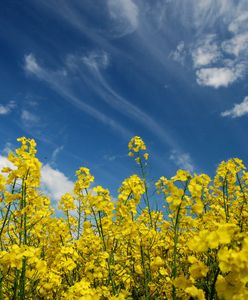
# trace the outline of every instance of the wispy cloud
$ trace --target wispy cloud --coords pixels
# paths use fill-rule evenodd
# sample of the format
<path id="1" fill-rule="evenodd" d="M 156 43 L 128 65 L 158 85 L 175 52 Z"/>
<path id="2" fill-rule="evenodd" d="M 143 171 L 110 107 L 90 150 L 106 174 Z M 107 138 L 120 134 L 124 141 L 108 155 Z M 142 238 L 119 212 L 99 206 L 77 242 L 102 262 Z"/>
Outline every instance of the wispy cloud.
<path id="1" fill-rule="evenodd" d="M 115 27 L 114 29 L 116 34 L 120 36 L 125 36 L 123 35 L 129 34 L 133 32 L 138 28 L 139 22 L 139 9 L 135 2 L 131 0 L 107 0 L 110 17 L 111 17 L 115 23 Z"/>
<path id="2" fill-rule="evenodd" d="M 54 168 L 56 168 L 57 164 L 57 159 L 60 153 L 63 151 L 64 147 L 63 145 L 61 146 L 57 146 L 52 152 L 51 156 L 48 160 L 48 163 L 47 164 Z"/>
<path id="3" fill-rule="evenodd" d="M 61 96 L 71 104 L 81 110 L 88 114 L 100 122 L 110 127 L 114 131 L 116 131 L 122 135 L 126 137 L 130 137 L 130 132 L 124 127 L 116 121 L 98 110 L 90 105 L 84 102 L 74 94 L 70 87 L 70 79 L 67 74 L 65 67 L 56 71 L 50 70 L 40 66 L 37 61 L 34 55 L 32 53 L 25 56 L 25 60 L 24 69 L 30 74 L 45 82 L 54 90 Z"/>
<path id="4" fill-rule="evenodd" d="M 135 105 L 129 101 L 115 90 L 111 86 L 105 79 L 101 72 L 99 64 L 93 62 L 89 65 L 88 65 L 95 81 L 89 81 L 94 91 L 98 92 L 100 99 L 104 101 L 120 113 L 125 115 L 146 128 L 160 139 L 165 144 L 170 147 L 177 147 L 175 140 L 170 136 L 168 132 L 157 123 L 151 116 Z M 74 57 L 75 61 L 81 60 L 79 57 Z M 83 61 L 87 60 L 87 58 L 83 57 Z M 84 75 L 81 71 L 81 75 L 85 76 Z"/>
<path id="5" fill-rule="evenodd" d="M 246 96 L 242 102 L 238 104 L 234 104 L 234 107 L 232 109 L 228 110 L 225 111 L 221 113 L 221 116 L 226 117 L 236 118 L 241 117 L 248 114 L 248 96 Z"/>
<path id="6" fill-rule="evenodd" d="M 149 114 L 133 103 L 132 99 L 128 99 L 121 95 L 107 80 L 104 72 L 106 71 L 105 64 L 103 62 L 107 61 L 110 65 L 109 56 L 107 60 L 105 51 L 91 51 L 93 52 L 86 55 L 69 55 L 66 60 L 68 67 L 72 69 L 74 73 L 73 74 L 82 80 L 98 95 L 98 99 L 104 102 L 117 111 L 148 130 L 155 136 L 168 148 L 177 149 L 177 153 L 185 153 L 178 144 L 176 138 L 171 136 L 169 132 L 162 126 Z M 110 158 L 114 160 L 115 156 Z"/>
<path id="7" fill-rule="evenodd" d="M 38 64 L 35 57 L 31 52 L 30 54 L 26 55 L 25 58 L 25 70 L 31 73 L 35 74 L 39 74 L 40 77 L 43 73 L 43 71 L 42 69 Z"/>
<path id="8" fill-rule="evenodd" d="M 0 105 L 0 115 L 6 115 L 10 113 L 11 113 L 11 112 L 16 106 L 16 105 L 15 101 L 11 101 L 6 104 L 5 105 L 1 104 Z"/>
<path id="9" fill-rule="evenodd" d="M 248 28 L 247 22 L 248 20 L 248 13 L 247 8 L 248 10 L 248 5 L 246 5 L 247 6 L 243 8 L 245 9 L 240 9 L 238 13 L 236 14 L 236 18 L 233 19 L 230 23 L 228 27 L 228 29 L 230 32 L 237 33 L 243 32 L 247 30 Z M 247 2 L 245 3 L 247 4 Z"/>
<path id="10" fill-rule="evenodd" d="M 6 157 L 11 151 L 13 151 L 14 146 L 9 142 L 6 142 L 6 143 L 2 152 Z"/>
<path id="11" fill-rule="evenodd" d="M 247 1 L 245 0 L 233 1 L 235 0 L 190 0 L 186 1 L 182 0 L 176 0 L 171 2 L 172 8 L 176 18 L 182 22 L 184 26 L 190 27 L 194 29 L 198 36 L 205 32 L 209 30 L 213 30 L 214 26 L 221 20 L 224 22 L 229 22 L 246 7 L 247 9 Z"/>
<path id="12" fill-rule="evenodd" d="M 171 153 L 169 158 L 180 168 L 184 169 L 192 173 L 194 172 L 195 168 L 195 167 L 193 164 L 192 159 L 188 153 L 183 153 L 176 151 L 178 150 L 173 150 Z"/>
<path id="13" fill-rule="evenodd" d="M 87 57 L 87 55 L 82 57 L 82 61 L 89 67 L 93 69 L 97 69 L 102 68 L 106 69 L 109 65 L 110 61 L 109 54 L 105 51 L 91 51 Z M 72 60 L 76 61 L 75 60 L 73 56 L 71 56 Z M 70 59 L 70 56 L 69 57 Z"/>
<path id="14" fill-rule="evenodd" d="M 63 151 L 64 147 L 63 144 L 62 146 L 56 147 L 52 153 L 51 160 L 53 163 L 55 162 L 60 152 Z"/>
<path id="15" fill-rule="evenodd" d="M 40 119 L 38 116 L 31 112 L 25 109 L 23 109 L 21 113 L 21 119 L 23 123 L 27 126 L 33 125 L 39 123 Z"/>
<path id="16" fill-rule="evenodd" d="M 185 49 L 185 44 L 182 40 L 177 46 L 175 50 L 170 53 L 169 57 L 170 57 L 175 61 L 183 65 L 184 65 L 185 60 L 187 53 Z"/>
<path id="17" fill-rule="evenodd" d="M 199 40 L 194 46 L 193 50 L 192 51 L 192 58 L 194 67 L 196 68 L 208 65 L 214 63 L 219 59 L 220 59 L 221 55 L 219 48 L 216 42 L 216 35 L 211 34 L 206 36 L 205 36 L 203 40 Z"/>
<path id="18" fill-rule="evenodd" d="M 125 155 L 118 155 L 120 154 L 113 155 L 105 154 L 103 157 L 104 160 L 111 162 L 118 160 L 116 159 L 121 159 L 127 157 L 126 153 Z"/>
<path id="19" fill-rule="evenodd" d="M 165 23 L 167 15 L 170 10 L 167 11 L 167 5 L 172 5 L 170 1 L 155 1 L 154 5 L 147 2 L 121 0 L 123 1 L 107 1 L 102 4 L 110 13 L 103 16 L 104 22 L 107 15 L 109 19 L 107 24 L 111 24 L 106 33 L 106 28 L 101 27 L 100 31 L 93 26 L 89 28 L 85 25 L 83 15 L 84 9 L 78 0 L 74 6 L 68 2 L 63 2 L 59 8 L 55 1 L 48 2 L 40 0 L 40 4 L 49 8 L 49 13 L 54 13 L 60 16 L 75 28 L 76 28 L 105 51 L 97 51 L 76 57 L 76 59 L 73 54 L 67 62 L 71 63 L 71 71 L 68 65 L 61 66 L 57 71 L 52 70 L 40 65 L 34 56 L 35 64 L 31 63 L 29 68 L 29 72 L 47 83 L 63 97 L 72 104 L 91 115 L 105 124 L 108 123 L 111 128 L 118 131 L 117 125 L 122 125 L 118 122 L 112 123 L 113 120 L 105 120 L 107 116 L 103 116 L 92 104 L 88 104 L 81 100 L 81 98 L 74 94 L 68 83 L 73 65 L 82 80 L 93 87 L 92 91 L 98 92 L 99 100 L 103 101 L 120 113 L 128 117 L 150 131 L 159 138 L 162 142 L 171 148 L 179 148 L 176 137 L 172 136 L 162 125 L 147 112 L 143 110 L 135 103 L 134 99 L 129 99 L 113 86 L 104 73 L 108 66 L 111 65 L 110 58 L 114 57 L 117 52 L 127 59 L 129 52 L 123 51 L 117 44 L 113 42 L 113 32 L 115 39 L 130 33 L 135 34 L 135 41 L 146 53 L 152 56 L 152 60 L 158 63 L 160 70 L 167 67 L 166 59 L 168 58 L 169 48 L 167 41 L 166 27 Z M 143 60 L 135 60 L 130 54 L 130 60 L 137 64 L 146 66 Z M 131 135 L 126 128 L 120 128 L 119 132 L 123 131 L 126 136 Z M 88 76 L 91 74 L 85 72 L 86 69 L 82 67 L 82 62 L 86 66 L 91 73 L 92 77 Z M 68 74 L 64 78 L 60 71 L 64 68 Z M 158 76 L 164 76 L 166 72 L 162 74 L 158 72 Z M 119 30 L 119 35 L 115 33 Z"/>
<path id="20" fill-rule="evenodd" d="M 98 51 L 96 56 L 94 51 L 83 56 L 71 55 L 69 57 L 69 66 L 74 70 L 74 76 L 77 75 L 80 79 L 88 84 L 92 91 L 98 94 L 98 99 L 104 102 L 117 111 L 148 130 L 156 137 L 167 147 L 172 149 L 176 149 L 177 153 L 185 153 L 178 144 L 176 138 L 171 136 L 169 132 L 155 120 L 152 116 L 136 105 L 129 99 L 127 99 L 123 96 L 108 82 L 104 73 L 105 69 L 101 61 L 106 61 L 106 53 Z M 100 57 L 100 53 L 102 53 L 102 60 Z M 88 68 L 86 70 L 82 63 Z M 115 157 L 111 157 L 110 159 L 115 159 Z"/>
<path id="21" fill-rule="evenodd" d="M 52 0 L 48 1 L 44 0 L 38 0 L 35 4 L 47 13 L 60 18 L 62 22 L 64 22 L 76 30 L 92 42 L 92 44 L 105 49 L 116 54 L 118 53 L 124 56 L 128 56 L 126 52 L 113 45 L 112 40 L 114 38 L 118 38 L 130 33 L 134 30 L 135 21 L 134 17 L 131 17 L 132 13 L 128 11 L 132 11 L 132 2 L 135 10 L 138 6 L 131 0 L 116 0 L 113 5 L 119 7 L 123 6 L 124 10 L 119 12 L 124 16 L 116 19 L 111 15 L 111 6 L 108 5 L 108 0 L 100 1 L 97 5 L 92 1 L 87 1 L 83 3 L 81 0 L 69 1 L 62 1 Z M 101 18 L 101 29 L 97 28 L 94 23 L 88 24 L 84 16 L 84 12 L 96 14 L 95 18 Z M 117 9 L 112 10 L 113 15 L 117 15 Z"/>
<path id="22" fill-rule="evenodd" d="M 220 68 L 221 73 L 223 68 L 233 69 L 236 65 L 245 64 L 247 70 L 248 66 L 245 51 L 247 49 L 248 37 L 247 18 L 248 20 L 248 0 L 173 0 L 175 1 L 167 0 L 163 1 L 157 0 L 151 2 L 147 1 L 121 0 L 109 0 L 103 1 L 100 5 L 103 12 L 109 12 L 101 15 L 102 19 L 108 26 L 101 28 L 101 31 L 94 30 L 94 26 L 87 27 L 83 17 L 84 7 L 80 1 L 75 0 L 73 3 L 62 1 L 59 6 L 55 0 L 48 1 L 40 0 L 38 5 L 45 7 L 52 13 L 59 15 L 71 25 L 79 30 L 96 44 L 100 47 L 114 52 L 117 51 L 122 52 L 122 55 L 127 55 L 111 42 L 113 37 L 119 38 L 126 34 L 135 33 L 135 39 L 138 45 L 153 56 L 162 65 L 166 67 L 166 59 L 165 54 L 168 49 L 168 36 L 172 43 L 177 40 L 177 35 L 169 34 L 172 30 L 170 22 L 172 20 L 177 22 L 178 26 L 183 26 L 186 33 L 191 33 L 191 40 L 180 41 L 175 50 L 171 52 L 170 58 L 183 63 L 187 55 L 192 55 L 193 68 L 197 68 L 196 73 L 198 76 L 199 70 L 205 75 L 204 67 Z M 244 72 L 241 76 L 234 76 L 232 80 L 218 86 L 222 86 L 226 87 L 244 77 Z M 231 51 L 236 56 L 231 58 L 232 62 L 232 67 L 227 66 L 225 60 L 230 57 Z M 219 43 L 209 38 L 215 36 Z M 202 84 L 202 81 L 197 80 L 198 84 Z M 31 68 L 38 68 L 34 64 Z M 226 36 L 230 36 L 227 40 Z M 210 73 L 207 77 L 211 77 Z"/>
<path id="23" fill-rule="evenodd" d="M 244 33 L 238 34 L 231 38 L 232 39 L 227 40 L 222 43 L 222 48 L 226 53 L 231 54 L 237 57 L 238 57 L 241 55 L 247 55 L 248 53 L 248 32 L 246 32 Z"/>

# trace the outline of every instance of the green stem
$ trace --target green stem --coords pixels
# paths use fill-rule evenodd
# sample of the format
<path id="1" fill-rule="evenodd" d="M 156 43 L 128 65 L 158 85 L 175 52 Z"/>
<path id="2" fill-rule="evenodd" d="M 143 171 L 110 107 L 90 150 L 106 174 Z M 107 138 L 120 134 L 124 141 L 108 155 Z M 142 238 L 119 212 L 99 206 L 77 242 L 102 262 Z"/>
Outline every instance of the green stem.
<path id="1" fill-rule="evenodd" d="M 144 274 L 144 278 L 145 294 L 145 299 L 148 300 L 150 299 L 149 295 L 148 282 L 147 269 L 146 271 L 145 260 L 143 247 L 144 246 L 140 245 L 141 255 L 141 260 Z"/>
<path id="2" fill-rule="evenodd" d="M 213 300 L 215 295 L 215 286 L 220 270 L 218 266 L 216 273 L 215 273 L 213 282 L 211 287 L 210 300 Z"/>
<path id="3" fill-rule="evenodd" d="M 247 204 L 247 201 L 245 193 L 239 177 L 237 173 L 236 177 L 237 175 L 237 179 L 243 196 L 243 199 L 239 215 L 240 220 L 239 223 L 240 229 L 242 233 L 243 230 L 243 220 L 242 216 L 244 205 L 245 204 Z"/>
<path id="4" fill-rule="evenodd" d="M 226 177 L 225 177 L 222 188 L 223 195 L 224 207 L 226 219 L 226 222 L 228 222 L 229 217 L 228 206 L 227 202 L 228 198 L 228 186 Z"/>
<path id="5" fill-rule="evenodd" d="M 24 300 L 25 298 L 25 291 L 26 275 L 25 277 L 26 273 L 26 259 L 24 256 L 22 263 L 22 268 L 20 280 L 20 300 Z"/>
<path id="6" fill-rule="evenodd" d="M 99 224 L 96 215 L 96 214 L 93 208 L 91 206 L 91 209 L 92 213 L 93 213 L 97 228 L 99 236 L 100 236 L 103 242 L 104 251 L 107 251 L 107 248 L 103 232 L 103 230 L 101 218 L 102 218 L 101 215 L 100 211 L 98 211 L 99 220 Z M 111 257 L 109 256 L 107 260 L 108 268 L 109 277 L 109 281 L 111 282 L 113 294 L 115 295 L 116 293 L 116 286 L 113 277 L 113 275 L 111 267 Z"/>
<path id="7" fill-rule="evenodd" d="M 3 288 L 2 284 L 3 282 L 3 278 L 4 278 L 1 272 L 0 273 L 0 300 L 1 300 L 5 299 L 3 297 Z"/>
<path id="8" fill-rule="evenodd" d="M 15 276 L 13 290 L 13 295 L 12 300 L 16 300 L 17 298 L 18 282 L 19 275 L 20 271 L 18 270 L 15 271 Z"/>
<path id="9" fill-rule="evenodd" d="M 72 235 L 70 222 L 69 219 L 69 212 L 70 211 L 66 210 L 66 214 L 68 229 L 71 236 L 72 238 L 73 236 Z"/>
<path id="10" fill-rule="evenodd" d="M 138 153 L 138 157 L 140 162 L 141 170 L 141 172 L 143 180 L 145 187 L 145 197 L 144 195 L 145 204 L 147 205 L 148 209 L 149 216 L 150 222 L 151 227 L 153 227 L 153 223 L 152 219 L 150 203 L 148 193 L 148 189 L 146 181 L 146 175 L 144 167 L 142 163 L 142 160 L 140 156 L 140 153 Z"/>
<path id="11" fill-rule="evenodd" d="M 78 203 L 79 201 L 78 210 L 78 222 L 77 235 L 77 239 L 79 239 L 80 235 L 81 221 L 81 202 L 79 198 Z"/>
<path id="12" fill-rule="evenodd" d="M 27 259 L 24 257 L 22 261 L 22 267 L 19 286 L 20 290 L 19 289 L 20 300 L 24 300 L 25 298 L 25 293 L 26 273 L 26 267 Z M 27 245 L 27 215 L 26 210 L 23 215 L 21 217 L 21 224 L 20 241 L 19 239 L 20 245 Z M 26 200 L 26 189 L 27 189 L 26 185 L 26 181 L 28 177 L 29 171 L 27 171 L 27 173 L 22 183 L 22 193 L 21 206 L 21 210 L 25 209 L 27 205 Z"/>
<path id="13" fill-rule="evenodd" d="M 173 242 L 174 240 L 173 253 L 173 259 L 172 274 L 172 278 L 175 279 L 177 275 L 177 247 L 179 235 L 179 217 L 180 215 L 181 203 L 178 208 L 176 218 L 174 232 L 174 237 Z M 173 300 L 176 299 L 176 289 L 174 285 L 173 284 L 172 293 Z"/>
<path id="14" fill-rule="evenodd" d="M 189 180 L 188 179 L 185 185 L 183 194 L 181 198 L 181 202 L 179 205 L 177 210 L 175 223 L 174 228 L 174 237 L 173 241 L 174 241 L 173 252 L 173 256 L 172 273 L 172 279 L 175 279 L 177 275 L 177 253 L 178 255 L 177 247 L 179 238 L 180 222 L 180 214 L 182 203 L 183 200 L 186 193 L 187 188 Z M 174 285 L 173 284 L 172 291 L 172 296 L 173 300 L 176 300 L 176 289 Z"/>
<path id="15" fill-rule="evenodd" d="M 11 205 L 13 203 L 9 203 L 6 214 L 5 215 L 4 220 L 2 226 L 0 230 L 0 238 L 1 240 L 2 233 L 8 219 L 8 216 L 10 211 Z M 16 182 L 16 180 L 15 178 L 12 189 L 12 195 L 14 192 Z"/>

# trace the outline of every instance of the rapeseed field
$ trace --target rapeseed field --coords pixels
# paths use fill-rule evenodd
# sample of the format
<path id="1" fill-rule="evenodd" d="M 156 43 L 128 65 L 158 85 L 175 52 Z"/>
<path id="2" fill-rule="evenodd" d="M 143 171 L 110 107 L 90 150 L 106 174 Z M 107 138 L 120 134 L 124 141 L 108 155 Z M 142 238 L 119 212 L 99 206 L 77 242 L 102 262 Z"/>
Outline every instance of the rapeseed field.
<path id="1" fill-rule="evenodd" d="M 94 185 L 94 177 L 88 168 L 82 167 L 75 172 L 77 177 L 73 193 L 66 193 L 61 199 L 58 206 L 64 217 L 58 217 L 51 205 L 50 200 L 40 189 L 40 173 L 41 163 L 36 156 L 36 144 L 34 140 L 26 138 L 19 138 L 20 147 L 7 155 L 14 168 L 4 167 L 0 176 L 0 299 L 82 299 L 86 300 L 115 299 L 207 299 L 248 300 L 248 173 L 242 161 L 237 158 L 221 162 L 217 169 L 216 174 L 212 180 L 207 174 L 191 174 L 184 170 L 178 170 L 172 178 L 160 177 L 153 188 L 148 182 L 146 176 L 149 157 L 145 144 L 141 138 L 136 136 L 128 143 L 129 155 L 137 165 L 137 173 L 124 180 L 118 192 L 118 197 L 114 200 L 107 188 Z M 157 210 L 152 209 L 153 199 L 149 191 L 155 189 L 163 204 Z"/>

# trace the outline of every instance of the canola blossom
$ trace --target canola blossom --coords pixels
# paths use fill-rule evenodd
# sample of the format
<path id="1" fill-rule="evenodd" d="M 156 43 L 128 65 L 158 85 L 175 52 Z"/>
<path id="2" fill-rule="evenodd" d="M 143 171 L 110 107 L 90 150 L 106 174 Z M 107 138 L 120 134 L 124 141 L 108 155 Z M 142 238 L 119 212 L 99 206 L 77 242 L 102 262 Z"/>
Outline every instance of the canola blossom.
<path id="1" fill-rule="evenodd" d="M 85 166 L 76 171 L 76 180 L 73 193 L 67 193 L 61 197 L 58 207 L 63 217 L 58 217 L 48 197 L 40 190 L 40 173 L 41 163 L 36 156 L 36 144 L 34 140 L 23 137 L 19 139 L 20 147 L 7 156 L 13 167 L 2 168 L 0 177 L 0 299 L 82 299 L 86 300 L 123 299 L 187 299 L 210 300 L 214 299 L 243 300 L 248 298 L 248 173 L 242 161 L 236 158 L 221 162 L 213 179 L 205 174 L 191 174 L 184 170 L 179 170 L 172 178 L 160 177 L 153 186 L 147 177 L 147 169 L 149 158 L 145 144 L 140 137 L 133 137 L 128 145 L 129 155 L 138 165 L 137 173 L 124 180 L 115 199 L 111 195 L 109 190 L 101 186 L 94 185 L 94 177 Z M 154 203 L 154 190 L 158 195 L 161 205 L 157 209 Z"/>

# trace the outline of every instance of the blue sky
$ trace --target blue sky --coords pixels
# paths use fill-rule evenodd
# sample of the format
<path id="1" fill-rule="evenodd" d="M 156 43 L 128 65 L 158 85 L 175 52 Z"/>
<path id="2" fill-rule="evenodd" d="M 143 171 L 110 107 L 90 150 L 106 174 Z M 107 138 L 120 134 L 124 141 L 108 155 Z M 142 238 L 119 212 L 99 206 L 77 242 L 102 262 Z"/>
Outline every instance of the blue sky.
<path id="1" fill-rule="evenodd" d="M 193 172 L 205 172 L 212 175 L 218 163 L 232 157 L 239 157 L 247 163 L 248 149 L 247 137 L 248 119 L 248 86 L 247 81 L 248 59 L 248 0 L 156 0 L 152 1 L 138 0 L 70 0 L 38 0 L 12 1 L 2 0 L 0 6 L 0 151 L 0 165 L 6 163 L 6 153 L 17 145 L 16 138 L 22 135 L 35 138 L 38 144 L 38 155 L 43 164 L 43 183 L 47 185 L 47 190 L 54 199 L 58 199 L 61 193 L 71 188 L 75 170 L 82 166 L 89 167 L 96 178 L 96 183 L 109 188 L 115 194 L 123 179 L 137 170 L 134 164 L 127 155 L 127 144 L 132 136 L 139 135 L 144 139 L 151 155 L 150 177 L 155 179 L 162 175 L 171 176 L 179 168 L 185 168 Z"/>

